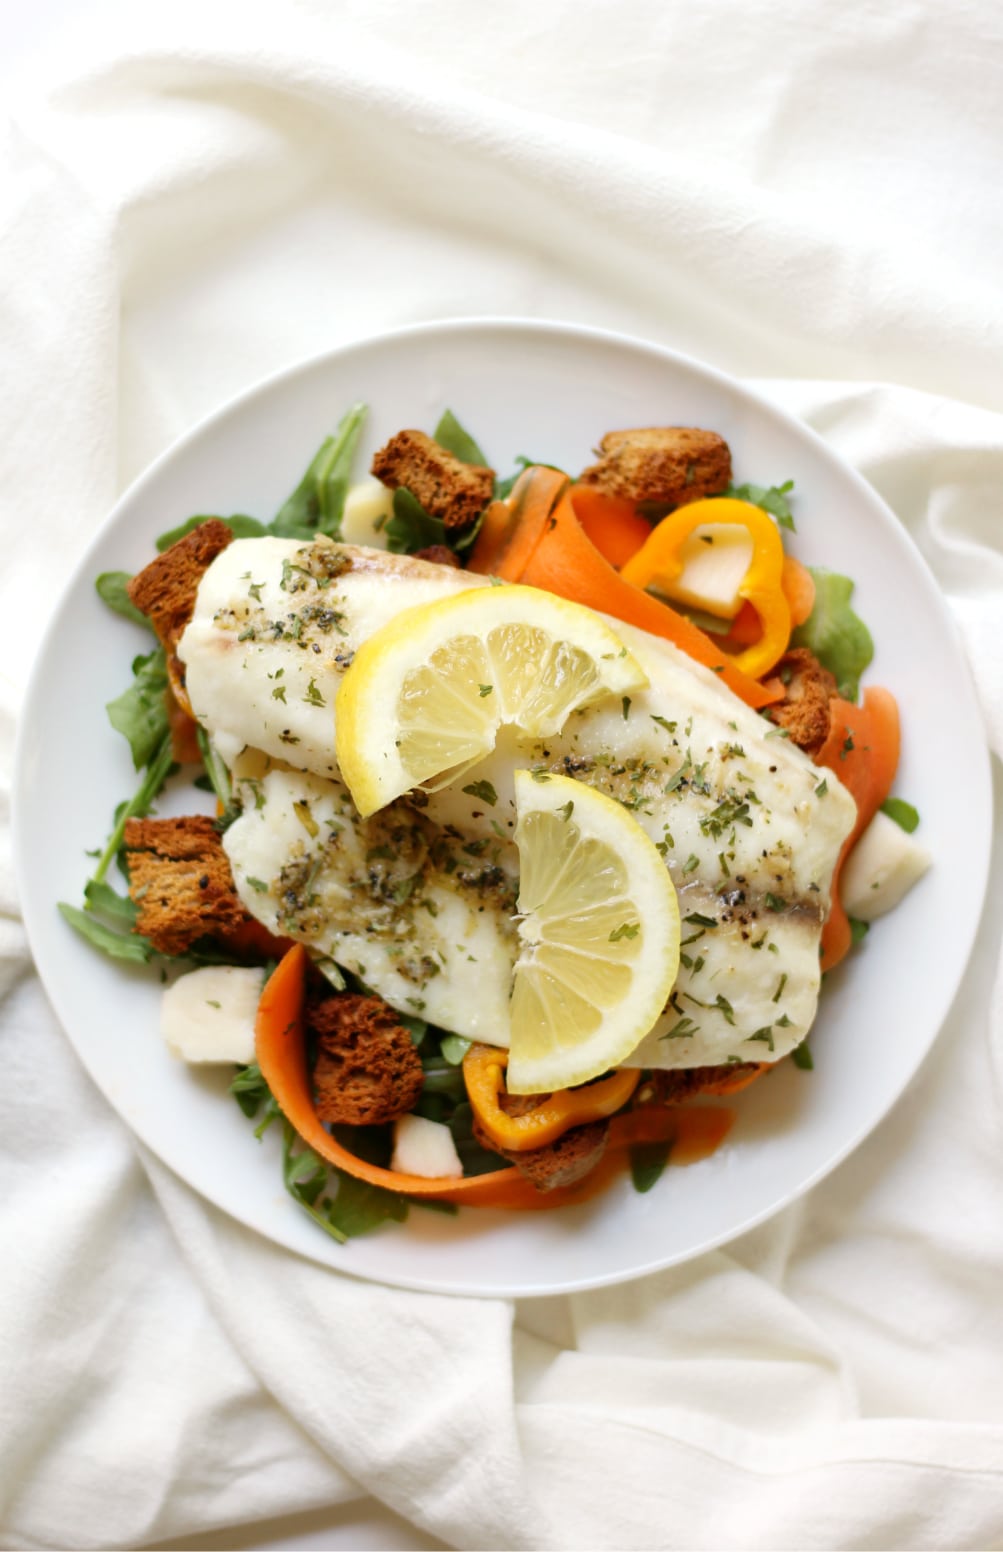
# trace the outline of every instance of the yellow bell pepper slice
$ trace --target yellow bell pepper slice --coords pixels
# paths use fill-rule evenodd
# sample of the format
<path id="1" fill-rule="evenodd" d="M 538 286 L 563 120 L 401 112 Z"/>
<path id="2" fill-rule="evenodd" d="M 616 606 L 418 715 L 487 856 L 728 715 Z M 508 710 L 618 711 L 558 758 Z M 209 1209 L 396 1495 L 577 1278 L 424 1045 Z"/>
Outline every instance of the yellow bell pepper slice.
<path id="1" fill-rule="evenodd" d="M 681 555 L 684 543 L 697 528 L 709 524 L 742 526 L 748 533 L 753 545 L 752 560 L 737 590 L 740 598 L 750 603 L 760 619 L 761 635 L 755 643 L 733 657 L 734 666 L 751 678 L 760 678 L 781 658 L 789 642 L 791 630 L 790 608 L 782 587 L 784 552 L 779 532 L 770 515 L 757 506 L 734 498 L 723 497 L 700 500 L 677 510 L 660 521 L 644 544 L 621 568 L 622 579 L 640 588 L 651 587 L 671 598 L 684 564 Z"/>
<path id="2" fill-rule="evenodd" d="M 540 1102 L 524 1115 L 507 1115 L 499 1101 L 509 1056 L 508 1050 L 474 1043 L 463 1057 L 463 1073 L 470 1105 L 483 1130 L 497 1146 L 514 1151 L 534 1149 L 555 1141 L 571 1128 L 611 1116 L 625 1104 L 638 1084 L 641 1069 L 623 1069 L 600 1081 L 575 1089 L 566 1089 L 541 1098 Z"/>

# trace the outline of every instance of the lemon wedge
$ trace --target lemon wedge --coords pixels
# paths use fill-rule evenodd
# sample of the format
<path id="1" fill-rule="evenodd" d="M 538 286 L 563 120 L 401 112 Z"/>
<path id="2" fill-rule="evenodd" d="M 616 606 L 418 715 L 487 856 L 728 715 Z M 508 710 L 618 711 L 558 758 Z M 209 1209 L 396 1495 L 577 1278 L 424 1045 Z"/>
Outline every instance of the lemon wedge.
<path id="1" fill-rule="evenodd" d="M 677 895 L 661 856 L 634 818 L 616 801 L 580 782 L 561 776 L 519 771 L 515 775 L 518 821 L 514 837 L 521 861 L 517 924 L 521 947 L 514 971 L 508 1087 L 514 1093 L 550 1092 L 586 1082 L 626 1059 L 658 1020 L 678 974 L 680 931 Z"/>
<path id="2" fill-rule="evenodd" d="M 400 612 L 360 646 L 340 685 L 336 703 L 336 758 L 360 815 L 366 817 L 420 784 L 431 790 L 453 781 L 493 749 L 500 726 L 510 723 L 530 737 L 546 737 L 558 732 L 573 711 L 608 695 L 622 695 L 648 685 L 647 675 L 616 634 L 593 611 L 534 588 L 516 585 L 472 589 Z"/>

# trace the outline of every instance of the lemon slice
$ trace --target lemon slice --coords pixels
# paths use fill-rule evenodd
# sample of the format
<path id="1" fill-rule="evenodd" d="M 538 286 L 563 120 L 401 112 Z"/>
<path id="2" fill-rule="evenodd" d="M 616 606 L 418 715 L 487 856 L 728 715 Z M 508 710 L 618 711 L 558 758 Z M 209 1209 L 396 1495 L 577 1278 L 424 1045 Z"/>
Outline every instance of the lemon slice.
<path id="1" fill-rule="evenodd" d="M 517 907 L 521 949 L 514 971 L 508 1089 L 516 1093 L 549 1092 L 586 1082 L 625 1060 L 654 1025 L 671 992 L 678 971 L 680 931 L 677 895 L 661 856 L 637 822 L 615 800 L 571 778 L 520 771 L 515 774 L 518 820 L 515 837 L 520 859 L 520 890 Z"/>
<path id="2" fill-rule="evenodd" d="M 336 757 L 360 815 L 367 816 L 418 785 L 431 789 L 448 784 L 493 749 L 500 726 L 510 723 L 533 738 L 556 734 L 574 710 L 607 695 L 622 695 L 647 685 L 647 675 L 613 631 L 593 611 L 534 588 L 515 585 L 473 589 L 402 611 L 361 645 L 340 686 L 336 703 Z"/>

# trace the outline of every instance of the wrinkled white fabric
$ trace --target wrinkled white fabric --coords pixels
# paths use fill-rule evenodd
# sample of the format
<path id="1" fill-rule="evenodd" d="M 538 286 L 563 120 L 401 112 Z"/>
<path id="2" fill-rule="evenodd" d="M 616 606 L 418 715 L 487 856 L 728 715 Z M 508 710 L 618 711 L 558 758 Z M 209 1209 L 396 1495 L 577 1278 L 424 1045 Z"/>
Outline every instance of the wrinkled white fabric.
<path id="1" fill-rule="evenodd" d="M 1003 1544 L 1003 1180 L 1000 1167 L 1003 1012 L 997 979 L 1003 905 L 994 883 L 972 963 L 931 1058 L 881 1129 L 805 1201 L 724 1250 L 630 1286 L 532 1303 L 457 1301 L 366 1286 L 285 1254 L 208 1207 L 135 1143 L 85 1077 L 30 968 L 9 860 L 11 738 L 37 633 L 74 561 L 123 487 L 181 432 L 239 388 L 307 354 L 400 322 L 467 314 L 545 315 L 621 328 L 686 350 L 750 379 L 807 420 L 881 491 L 931 564 L 964 632 L 994 751 L 1003 753 L 1003 433 L 1000 148 L 1003 14 L 990 0 L 853 5 L 516 0 L 489 13 L 454 0 L 319 0 L 242 6 L 154 2 L 83 20 L 20 86 L 0 153 L 0 507 L 5 559 L 0 588 L 0 1532 L 5 1546 L 137 1546 L 327 1505 L 378 1500 L 414 1527 L 415 1543 L 502 1547 L 983 1547 Z"/>

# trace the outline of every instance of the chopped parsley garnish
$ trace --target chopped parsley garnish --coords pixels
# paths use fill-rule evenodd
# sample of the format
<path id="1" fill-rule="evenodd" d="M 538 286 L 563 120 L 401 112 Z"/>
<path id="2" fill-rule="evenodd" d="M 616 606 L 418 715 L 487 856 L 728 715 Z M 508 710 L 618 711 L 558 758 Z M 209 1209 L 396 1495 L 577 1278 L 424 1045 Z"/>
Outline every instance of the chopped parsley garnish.
<path id="1" fill-rule="evenodd" d="M 612 943 L 617 942 L 623 939 L 635 939 L 640 931 L 640 923 L 623 923 L 611 931 L 607 940 Z"/>
<path id="2" fill-rule="evenodd" d="M 910 834 L 914 832 L 918 826 L 920 818 L 917 808 L 900 798 L 890 797 L 881 806 L 881 811 L 894 821 L 904 831 Z"/>
<path id="3" fill-rule="evenodd" d="M 487 780 L 478 780 L 463 787 L 463 792 L 491 806 L 497 805 L 497 793 L 491 782 Z"/>
<path id="4" fill-rule="evenodd" d="M 773 1052 L 775 1048 L 771 1025 L 763 1027 L 747 1038 L 748 1042 L 761 1042 L 767 1044 L 769 1051 Z"/>
<path id="5" fill-rule="evenodd" d="M 664 1039 L 688 1038 L 693 1035 L 699 1033 L 698 1026 L 687 1016 L 682 1016 L 672 1028 L 659 1038 Z"/>

